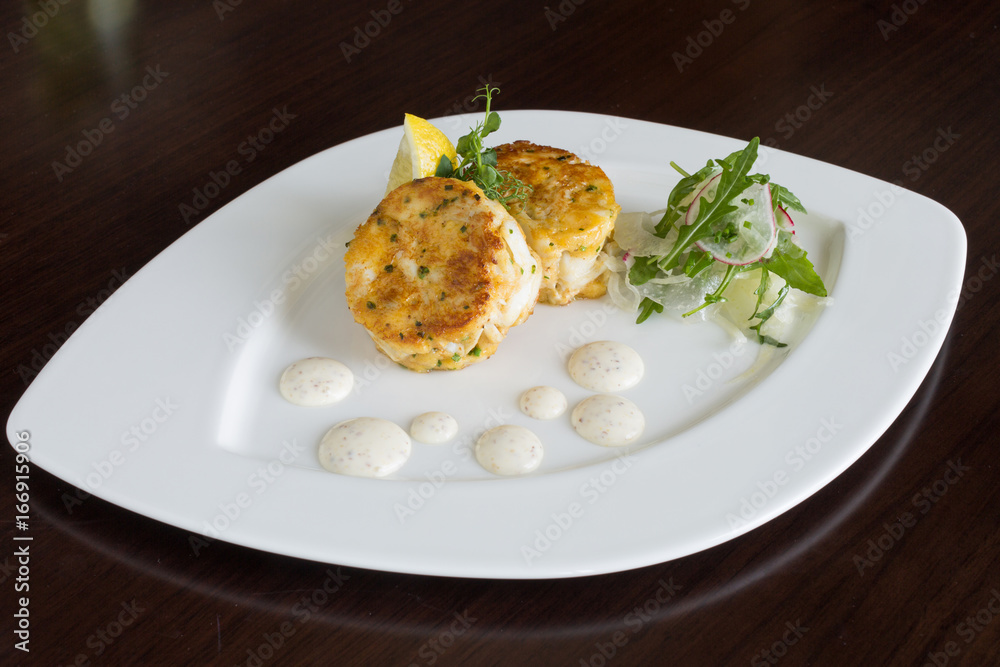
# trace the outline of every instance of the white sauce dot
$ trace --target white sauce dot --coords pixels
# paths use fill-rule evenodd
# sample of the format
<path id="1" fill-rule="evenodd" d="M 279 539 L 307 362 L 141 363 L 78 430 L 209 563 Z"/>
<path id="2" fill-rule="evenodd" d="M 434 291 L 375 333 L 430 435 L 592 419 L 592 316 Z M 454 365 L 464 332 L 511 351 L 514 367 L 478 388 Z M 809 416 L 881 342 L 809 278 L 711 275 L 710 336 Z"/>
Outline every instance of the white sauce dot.
<path id="1" fill-rule="evenodd" d="M 503 425 L 486 431 L 478 440 L 475 447 L 477 461 L 488 471 L 500 475 L 519 475 L 534 471 L 541 463 L 543 456 L 543 447 L 539 438 L 529 429 L 514 425 Z"/>
<path id="2" fill-rule="evenodd" d="M 519 405 L 521 412 L 530 417 L 541 420 L 549 420 L 560 416 L 566 411 L 568 404 L 566 397 L 557 389 L 547 386 L 538 386 L 527 390 L 520 396 Z"/>
<path id="3" fill-rule="evenodd" d="M 592 443 L 608 447 L 616 447 L 630 444 L 636 441 L 644 430 L 645 420 L 641 410 L 629 400 L 621 397 L 605 394 L 600 394 L 583 399 L 574 409 L 571 416 L 572 425 L 579 435 Z"/>
<path id="4" fill-rule="evenodd" d="M 568 362 L 569 373 L 573 380 L 588 390 L 603 392 L 615 392 L 624 390 L 636 385 L 641 379 L 644 373 L 644 365 L 640 356 L 635 350 L 624 344 L 611 341 L 598 341 L 579 348 L 572 354 Z"/>
<path id="5" fill-rule="evenodd" d="M 335 473 L 364 477 L 383 477 L 396 471 L 404 465 L 411 453 L 411 441 L 406 432 L 394 423 L 379 418 L 361 417 L 342 422 L 330 429 L 322 439 L 319 449 L 319 461 L 324 468 Z"/>
<path id="6" fill-rule="evenodd" d="M 280 379 L 279 388 L 283 397 L 293 404 L 306 407 L 313 407 L 331 404 L 342 400 L 351 392 L 354 382 L 353 374 L 347 366 L 332 359 L 313 357 L 294 362 L 286 368 Z"/>
<path id="7" fill-rule="evenodd" d="M 458 423 L 451 415 L 441 412 L 428 412 L 420 415 L 413 420 L 410 427 L 410 434 L 413 439 L 426 444 L 442 444 L 452 439 L 458 433 Z"/>

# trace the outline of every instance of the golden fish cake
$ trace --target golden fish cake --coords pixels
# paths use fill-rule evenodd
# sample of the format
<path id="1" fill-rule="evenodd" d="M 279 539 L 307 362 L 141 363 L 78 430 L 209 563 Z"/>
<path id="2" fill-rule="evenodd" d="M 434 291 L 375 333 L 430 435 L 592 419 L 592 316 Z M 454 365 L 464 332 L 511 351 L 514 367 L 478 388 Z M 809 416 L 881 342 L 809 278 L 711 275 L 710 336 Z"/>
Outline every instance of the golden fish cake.
<path id="1" fill-rule="evenodd" d="M 607 270 L 599 253 L 612 231 L 620 208 L 615 199 L 613 185 L 601 168 L 590 164 L 567 151 L 522 140 L 496 147 L 498 168 L 511 174 L 533 188 L 525 201 L 511 203 L 511 212 L 522 228 L 530 246 L 539 255 L 543 276 L 539 301 L 562 306 L 577 298 L 598 298 L 606 292 Z"/>
<path id="2" fill-rule="evenodd" d="M 367 330 L 377 348 L 398 363 L 413 370 L 458 369 L 492 356 L 510 328 L 525 320 L 536 304 L 542 276 L 538 259 L 528 245 L 519 226 L 502 205 L 489 199 L 474 183 L 448 178 L 430 177 L 411 181 L 390 192 L 356 231 L 345 256 L 347 303 L 355 320 Z"/>

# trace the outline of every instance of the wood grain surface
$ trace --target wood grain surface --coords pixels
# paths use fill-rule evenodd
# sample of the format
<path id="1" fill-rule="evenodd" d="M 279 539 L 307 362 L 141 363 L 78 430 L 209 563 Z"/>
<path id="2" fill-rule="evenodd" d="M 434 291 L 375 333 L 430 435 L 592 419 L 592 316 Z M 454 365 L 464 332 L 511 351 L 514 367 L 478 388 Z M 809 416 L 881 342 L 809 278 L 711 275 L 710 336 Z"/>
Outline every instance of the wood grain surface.
<path id="1" fill-rule="evenodd" d="M 490 581 L 409 576 L 296 560 L 219 542 L 194 553 L 187 532 L 120 509 L 34 467 L 30 476 L 30 591 L 18 588 L 14 450 L 0 447 L 0 663 L 31 665 L 865 665 L 988 665 L 1000 663 L 1000 499 L 996 468 L 998 432 L 1000 181 L 996 156 L 1000 102 L 998 4 L 990 0 L 870 0 L 865 2 L 561 0 L 509 3 L 391 0 L 381 2 L 42 0 L 4 3 L 0 16 L 6 43 L 0 49 L 2 325 L 2 402 L 5 416 L 64 339 L 125 279 L 214 211 L 279 171 L 328 147 L 399 124 L 404 110 L 427 118 L 480 108 L 470 97 L 484 81 L 500 86 L 499 108 L 577 110 L 648 120 L 745 139 L 757 135 L 782 149 L 893 182 L 938 201 L 959 216 L 969 237 L 965 290 L 947 340 L 927 379 L 896 422 L 855 465 L 799 506 L 744 536 L 687 558 L 612 575 L 551 581 Z M 194 193 L 233 160 L 239 169 L 210 200 Z M 17 649 L 20 597 L 30 597 L 30 653 Z M 287 120 L 269 143 L 248 143 L 278 112 Z M 886 274 L 870 288 L 889 300 L 908 285 Z M 659 508 L 635 508 L 655 519 Z"/>

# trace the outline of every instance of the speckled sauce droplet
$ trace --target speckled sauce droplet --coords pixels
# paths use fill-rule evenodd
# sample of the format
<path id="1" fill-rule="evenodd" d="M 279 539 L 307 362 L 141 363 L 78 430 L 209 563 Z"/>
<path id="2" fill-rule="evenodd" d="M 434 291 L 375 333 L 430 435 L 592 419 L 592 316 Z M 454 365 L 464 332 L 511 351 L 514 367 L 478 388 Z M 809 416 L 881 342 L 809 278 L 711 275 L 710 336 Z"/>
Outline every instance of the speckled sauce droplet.
<path id="1" fill-rule="evenodd" d="M 410 427 L 410 434 L 413 439 L 426 444 L 443 444 L 454 438 L 458 431 L 458 422 L 448 413 L 431 411 L 420 415 L 413 420 Z"/>
<path id="2" fill-rule="evenodd" d="M 488 430 L 476 441 L 475 452 L 477 460 L 484 469 L 495 474 L 507 476 L 526 474 L 538 469 L 543 457 L 543 446 L 538 436 L 528 429 L 517 425 L 503 425 Z"/>
<path id="3" fill-rule="evenodd" d="M 521 395 L 519 402 L 520 410 L 526 415 L 535 419 L 544 420 L 553 419 L 563 414 L 569 405 L 563 393 L 557 389 L 547 386 L 538 386 L 527 390 Z"/>
<path id="4" fill-rule="evenodd" d="M 612 341 L 597 341 L 578 348 L 568 359 L 568 371 L 573 380 L 585 388 L 600 392 L 617 392 L 633 387 L 640 381 L 644 373 L 644 364 L 639 354 L 633 349 L 625 344 Z"/>
<path id="5" fill-rule="evenodd" d="M 312 357 L 297 361 L 287 367 L 280 378 L 279 389 L 285 399 L 298 406 L 313 407 L 335 403 L 343 399 L 351 392 L 354 382 L 353 374 L 347 366 L 336 360 L 318 357 Z"/>
<path id="6" fill-rule="evenodd" d="M 319 449 L 319 461 L 324 468 L 335 473 L 363 477 L 383 477 L 400 469 L 407 461 L 411 452 L 411 441 L 407 433 L 394 423 L 379 418 L 361 417 L 342 422 L 330 429 L 322 439 Z"/>
<path id="7" fill-rule="evenodd" d="M 645 418 L 638 406 L 627 399 L 609 394 L 600 394 L 583 399 L 574 409 L 571 416 L 572 426 L 580 436 L 595 444 L 608 447 L 624 446 L 636 442 L 645 428 Z"/>

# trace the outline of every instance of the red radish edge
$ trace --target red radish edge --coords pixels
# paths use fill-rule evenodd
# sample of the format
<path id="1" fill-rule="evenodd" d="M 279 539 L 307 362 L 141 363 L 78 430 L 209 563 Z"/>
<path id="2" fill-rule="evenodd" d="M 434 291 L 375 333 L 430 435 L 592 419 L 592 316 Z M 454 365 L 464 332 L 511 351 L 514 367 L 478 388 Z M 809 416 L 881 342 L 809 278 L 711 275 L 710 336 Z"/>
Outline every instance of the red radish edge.
<path id="1" fill-rule="evenodd" d="M 790 231 L 794 235 L 796 234 L 794 222 L 790 215 L 785 208 L 779 206 L 778 208 L 777 221 L 778 227 L 786 231 Z"/>
<path id="2" fill-rule="evenodd" d="M 777 237 L 778 221 L 772 210 L 771 220 L 773 233 L 770 244 L 761 255 L 748 261 L 736 262 L 721 256 L 708 250 L 699 241 L 695 244 L 699 249 L 712 254 L 716 261 L 729 265 L 743 266 L 751 264 L 770 254 L 777 245 Z M 685 213 L 685 225 L 690 225 L 695 221 L 698 209 L 700 209 L 700 199 L 705 191 L 712 186 L 713 182 L 722 177 L 721 173 L 712 177 L 698 192 Z M 779 211 L 783 213 L 789 224 L 793 228 L 794 223 L 788 213 L 783 208 L 779 207 Z M 772 198 L 770 184 L 767 184 L 768 201 Z M 699 203 L 698 207 L 695 207 L 695 203 Z"/>
<path id="3" fill-rule="evenodd" d="M 696 212 L 693 216 L 692 211 L 696 211 L 700 209 L 700 200 L 704 192 L 716 181 L 721 178 L 721 172 L 709 179 L 706 183 L 698 192 L 689 206 L 685 214 L 685 225 L 690 225 L 694 223 L 696 218 Z"/>

